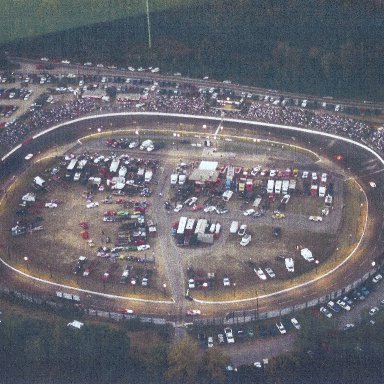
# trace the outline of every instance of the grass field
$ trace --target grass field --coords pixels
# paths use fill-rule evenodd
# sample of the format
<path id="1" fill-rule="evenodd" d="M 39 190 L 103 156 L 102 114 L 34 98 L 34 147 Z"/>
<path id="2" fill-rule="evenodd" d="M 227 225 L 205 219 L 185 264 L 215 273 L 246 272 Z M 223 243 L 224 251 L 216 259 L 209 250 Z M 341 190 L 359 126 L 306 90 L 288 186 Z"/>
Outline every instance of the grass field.
<path id="1" fill-rule="evenodd" d="M 70 29 L 96 23 L 109 22 L 114 20 L 142 15 L 146 14 L 146 0 L 83 0 L 79 1 L 73 0 L 4 0 L 1 2 L 0 23 L 2 27 L 0 33 L 0 45 L 15 40 L 27 37 L 31 37 Z M 202 0 L 195 1 L 189 0 L 149 0 L 149 6 L 150 12 L 155 12 L 178 7 L 182 7 L 204 1 Z"/>

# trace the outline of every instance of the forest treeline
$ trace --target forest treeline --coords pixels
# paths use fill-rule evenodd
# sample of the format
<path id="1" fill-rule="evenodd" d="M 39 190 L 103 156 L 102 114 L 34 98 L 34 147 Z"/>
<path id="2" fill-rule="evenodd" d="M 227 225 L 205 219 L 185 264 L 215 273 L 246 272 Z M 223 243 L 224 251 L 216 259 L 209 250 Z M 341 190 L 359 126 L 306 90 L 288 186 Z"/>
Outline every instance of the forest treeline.
<path id="1" fill-rule="evenodd" d="M 256 85 L 261 87 L 329 96 L 375 100 L 384 100 L 383 74 L 384 62 L 384 31 L 383 24 L 384 7 L 381 1 L 360 2 L 351 0 L 338 1 L 316 0 L 283 0 L 276 2 L 264 0 L 242 0 L 234 1 L 213 0 L 209 2 L 197 1 L 195 6 L 189 3 L 185 6 L 151 13 L 152 48 L 148 49 L 147 36 L 147 22 L 145 14 L 134 17 L 107 22 L 28 39 L 15 41 L 2 47 L 14 54 L 32 57 L 69 58 L 74 62 L 83 63 L 90 60 L 94 63 L 114 64 L 120 67 L 135 66 L 159 66 L 163 73 L 180 72 L 184 75 L 200 77 L 208 75 L 219 80 L 228 79 L 237 82 Z"/>

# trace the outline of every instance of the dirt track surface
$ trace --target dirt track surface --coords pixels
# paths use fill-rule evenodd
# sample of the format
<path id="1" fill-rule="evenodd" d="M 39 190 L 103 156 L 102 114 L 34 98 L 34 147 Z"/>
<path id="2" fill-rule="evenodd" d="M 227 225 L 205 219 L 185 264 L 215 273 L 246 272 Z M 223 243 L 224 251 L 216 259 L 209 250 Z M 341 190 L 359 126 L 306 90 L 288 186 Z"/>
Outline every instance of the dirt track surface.
<path id="1" fill-rule="evenodd" d="M 169 176 L 179 159 L 188 156 L 200 158 L 206 157 L 220 162 L 235 161 L 228 156 L 231 144 L 222 142 L 223 150 L 213 153 L 200 152 L 191 154 L 189 150 L 183 151 L 181 145 L 176 152 L 174 144 L 169 150 L 168 160 L 164 161 L 162 173 L 158 175 L 158 183 L 155 187 L 149 214 L 158 223 L 162 241 L 154 241 L 154 251 L 164 256 L 158 259 L 158 268 L 156 281 L 157 290 L 167 281 L 167 296 L 171 295 L 176 300 L 176 304 L 164 307 L 154 304 L 145 304 L 142 309 L 147 313 L 155 313 L 159 311 L 165 314 L 172 313 L 181 318 L 187 308 L 198 306 L 184 300 L 186 286 L 185 269 L 191 264 L 198 268 L 203 267 L 209 270 L 215 268 L 220 279 L 227 270 L 226 265 L 231 264 L 231 270 L 238 285 L 237 299 L 240 295 L 242 282 L 247 280 L 245 273 L 249 273 L 248 278 L 256 279 L 252 270 L 244 273 L 244 267 L 237 256 L 232 254 L 238 250 L 237 241 L 228 237 L 228 227 L 216 245 L 209 249 L 181 249 L 176 246 L 170 234 L 170 222 L 180 217 L 174 213 L 167 214 L 162 207 L 162 200 L 169 195 Z M 55 256 L 51 263 L 47 265 L 47 257 L 41 254 L 41 259 L 36 265 L 44 271 L 46 277 L 49 273 L 49 265 L 56 279 L 64 270 L 63 279 L 80 252 L 88 254 L 93 252 L 81 240 L 79 235 L 80 229 L 78 225 L 81 216 L 91 222 L 99 223 L 100 209 L 87 210 L 79 195 L 80 190 L 61 192 L 53 190 L 55 198 L 60 198 L 64 201 L 57 211 L 47 212 L 47 228 L 52 226 L 57 239 L 53 244 L 50 236 L 42 231 L 38 234 L 39 238 L 38 245 Z M 270 216 L 263 221 L 257 222 L 241 216 L 240 206 L 235 203 L 227 217 L 217 217 L 227 228 L 234 215 L 248 222 L 256 236 L 255 245 L 259 247 L 263 244 L 266 250 L 255 255 L 253 250 L 247 250 L 256 261 L 262 263 L 270 259 L 277 245 L 268 233 L 274 224 Z M 268 150 L 253 154 L 245 153 L 244 156 L 236 155 L 236 164 L 263 164 L 267 167 L 273 165 L 279 167 L 286 163 L 287 159 L 277 162 L 282 154 L 275 149 L 272 157 Z M 341 278 L 332 277 L 318 284 L 318 288 L 327 286 L 327 290 L 334 289 L 338 284 L 342 284 L 358 272 L 347 266 L 340 271 Z M 279 224 L 289 234 L 292 224 L 298 225 L 297 233 L 308 229 L 308 222 L 304 217 L 293 214 Z M 255 307 L 255 302 L 212 306 L 202 305 L 203 314 L 223 313 L 231 308 Z M 291 306 L 298 298 L 296 293 L 289 298 L 274 298 L 260 300 L 260 311 L 276 306 L 281 308 L 281 302 Z M 314 240 L 310 243 L 314 248 L 324 246 L 325 240 L 333 230 L 330 226 L 324 225 L 321 231 L 317 223 L 310 223 L 315 225 L 311 232 L 321 232 L 315 236 L 319 243 L 317 247 Z M 312 287 L 308 289 L 302 289 L 300 300 L 318 296 Z M 278 244 L 282 251 L 293 248 L 297 239 L 289 245 L 289 235 L 286 239 Z M 101 228 L 96 224 L 91 228 L 93 238 L 102 241 Z M 28 252 L 34 248 L 29 237 L 19 249 Z M 105 289 L 100 280 L 95 280 L 91 287 L 101 292 Z M 304 157 L 302 167 L 317 169 L 318 165 L 314 164 Z M 87 150 L 101 150 L 102 144 L 87 144 Z M 269 292 L 267 288 L 257 285 L 257 294 Z M 75 281 L 71 278 L 71 282 L 80 287 L 85 283 L 81 280 Z M 132 288 L 126 288 L 125 294 L 132 295 Z M 369 264 L 369 259 L 361 262 L 360 267 Z M 58 247 L 57 244 L 66 244 L 71 252 L 64 247 Z M 108 303 L 112 307 L 128 304 Z M 157 198 L 159 190 L 163 195 L 162 199 Z M 265 233 L 261 232 L 264 227 L 269 228 Z M 117 294 L 121 288 L 117 283 Z M 337 219 L 331 222 L 337 226 Z M 107 293 L 111 288 L 107 284 Z M 133 303 L 132 305 L 140 309 L 138 305 Z M 82 151 L 81 147 L 77 146 L 77 150 Z M 137 294 L 143 293 L 138 289 Z M 156 296 L 164 297 L 161 293 Z M 295 161 L 299 161 L 298 154 Z M 100 303 L 107 301 L 101 299 Z M 188 211 L 188 216 L 193 214 Z M 116 271 L 116 277 L 120 276 Z M 55 264 L 60 261 L 60 265 Z M 34 268 L 31 263 L 30 268 Z"/>

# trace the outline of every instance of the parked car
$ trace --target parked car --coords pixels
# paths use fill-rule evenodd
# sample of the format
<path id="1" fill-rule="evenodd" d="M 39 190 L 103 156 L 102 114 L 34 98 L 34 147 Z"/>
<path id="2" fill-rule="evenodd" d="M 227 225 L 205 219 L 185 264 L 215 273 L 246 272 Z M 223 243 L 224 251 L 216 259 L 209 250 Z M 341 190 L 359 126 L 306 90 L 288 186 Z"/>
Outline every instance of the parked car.
<path id="1" fill-rule="evenodd" d="M 230 283 L 230 279 L 228 277 L 224 277 L 223 279 L 223 283 L 224 287 L 227 287 L 231 285 Z"/>
<path id="2" fill-rule="evenodd" d="M 242 238 L 240 242 L 241 247 L 242 246 L 245 246 L 249 244 L 251 242 L 252 236 L 249 234 L 245 234 Z"/>
<path id="3" fill-rule="evenodd" d="M 201 315 L 201 311 L 197 309 L 193 309 L 195 310 L 189 310 L 185 313 L 189 316 L 196 316 Z"/>
<path id="4" fill-rule="evenodd" d="M 354 328 L 354 324 L 352 323 L 347 323 L 343 328 L 344 331 L 348 330 L 352 328 Z"/>
<path id="5" fill-rule="evenodd" d="M 369 310 L 369 315 L 372 316 L 376 314 L 379 310 L 379 309 L 378 307 L 374 307 Z"/>
<path id="6" fill-rule="evenodd" d="M 283 324 L 280 322 L 281 323 L 276 323 L 276 326 L 280 333 L 281 334 L 286 334 L 287 332 Z"/>
<path id="7" fill-rule="evenodd" d="M 224 335 L 223 334 L 219 334 L 217 335 L 219 344 L 223 344 L 225 341 L 224 339 Z"/>
<path id="8" fill-rule="evenodd" d="M 382 275 L 380 274 L 375 275 L 372 279 L 372 282 L 375 284 L 379 282 L 382 278 Z"/>
<path id="9" fill-rule="evenodd" d="M 211 336 L 209 336 L 207 340 L 207 342 L 208 348 L 214 347 L 213 346 L 213 337 Z"/>
<path id="10" fill-rule="evenodd" d="M 332 301 L 329 301 L 327 304 L 328 308 L 337 313 L 338 311 L 339 313 L 341 309 L 339 305 Z"/>
<path id="11" fill-rule="evenodd" d="M 339 306 L 347 311 L 350 311 L 351 309 L 350 305 L 349 305 L 344 301 L 342 299 L 338 299 L 336 302 Z"/>
<path id="12" fill-rule="evenodd" d="M 254 214 L 256 212 L 255 209 L 251 208 L 252 209 L 249 209 L 243 212 L 244 217 L 245 216 L 248 216 Z"/>
<path id="13" fill-rule="evenodd" d="M 271 268 L 267 267 L 266 266 L 265 270 L 267 273 L 271 278 L 275 278 L 276 276 L 274 272 Z"/>
<path id="14" fill-rule="evenodd" d="M 87 208 L 91 208 L 98 207 L 99 205 L 99 203 L 97 202 L 91 202 L 86 205 Z"/>
<path id="15" fill-rule="evenodd" d="M 242 224 L 239 229 L 238 231 L 238 235 L 240 236 L 244 236 L 246 232 L 247 228 L 247 225 L 246 224 Z"/>
<path id="16" fill-rule="evenodd" d="M 232 329 L 228 327 L 226 327 L 225 329 L 224 327 L 224 332 L 226 336 L 227 340 L 227 343 L 230 344 L 234 343 L 235 341 L 233 335 Z"/>
<path id="17" fill-rule="evenodd" d="M 320 312 L 326 316 L 328 318 L 332 318 L 333 315 L 332 314 L 328 309 L 322 306 L 321 308 L 320 306 Z"/>
<path id="18" fill-rule="evenodd" d="M 300 324 L 296 318 L 291 318 L 291 322 L 294 327 L 298 330 L 302 329 L 301 328 L 301 325 Z"/>

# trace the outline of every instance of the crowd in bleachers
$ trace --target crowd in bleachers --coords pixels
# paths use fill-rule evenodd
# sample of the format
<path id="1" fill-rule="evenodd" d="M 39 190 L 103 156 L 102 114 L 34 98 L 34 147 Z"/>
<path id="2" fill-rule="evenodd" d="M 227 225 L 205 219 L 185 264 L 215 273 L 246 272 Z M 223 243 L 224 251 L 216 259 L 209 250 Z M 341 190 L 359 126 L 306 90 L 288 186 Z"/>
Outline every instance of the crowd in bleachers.
<path id="1" fill-rule="evenodd" d="M 0 144 L 10 149 L 24 140 L 34 132 L 70 119 L 96 112 L 143 111 L 172 113 L 181 113 L 197 115 L 208 115 L 220 116 L 221 110 L 209 106 L 203 94 L 198 96 L 174 95 L 170 96 L 153 93 L 139 103 L 135 102 L 127 103 L 120 103 L 114 102 L 108 103 L 90 99 L 75 99 L 62 104 L 56 104 L 36 111 L 30 112 L 4 128 L 0 132 Z M 348 137 L 369 144 L 380 151 L 384 151 L 384 131 L 376 128 L 366 122 L 325 111 L 312 111 L 301 107 L 289 106 L 282 107 L 273 105 L 267 102 L 259 101 L 252 101 L 239 110 L 226 111 L 224 116 L 234 118 L 280 124 L 309 128 Z"/>

